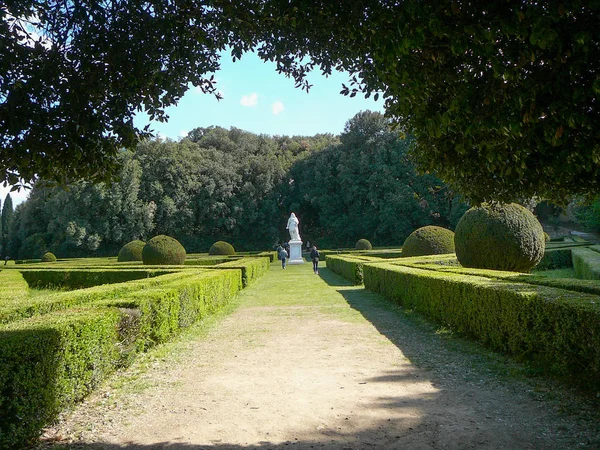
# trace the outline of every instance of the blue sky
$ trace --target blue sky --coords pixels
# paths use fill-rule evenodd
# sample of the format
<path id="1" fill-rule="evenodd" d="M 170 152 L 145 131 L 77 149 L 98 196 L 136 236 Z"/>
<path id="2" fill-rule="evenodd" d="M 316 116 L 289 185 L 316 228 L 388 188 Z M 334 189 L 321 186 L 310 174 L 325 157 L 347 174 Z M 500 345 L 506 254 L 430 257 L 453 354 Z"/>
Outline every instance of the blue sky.
<path id="1" fill-rule="evenodd" d="M 224 54 L 222 60 L 222 69 L 216 74 L 217 86 L 224 98 L 218 102 L 212 95 L 203 94 L 194 87 L 182 98 L 178 105 L 167 109 L 170 118 L 168 123 L 153 123 L 151 128 L 162 135 L 176 140 L 194 128 L 216 125 L 226 128 L 235 127 L 248 131 L 273 135 L 313 135 L 319 133 L 341 133 L 347 120 L 362 110 L 372 110 L 383 111 L 383 102 L 380 98 L 379 102 L 359 96 L 350 99 L 339 94 L 343 83 L 347 83 L 349 74 L 335 73 L 327 78 L 317 73 L 310 75 L 309 80 L 313 86 L 308 93 L 294 87 L 294 81 L 276 72 L 274 63 L 265 63 L 253 54 L 245 54 L 240 61 L 232 62 L 229 54 Z M 143 126 L 148 123 L 147 115 L 141 114 L 135 120 L 136 125 Z"/>
<path id="2" fill-rule="evenodd" d="M 353 98 L 346 97 L 339 94 L 343 84 L 348 82 L 348 74 L 338 73 L 325 77 L 316 72 L 308 78 L 313 87 L 308 93 L 294 87 L 294 81 L 276 72 L 274 63 L 265 63 L 253 54 L 245 54 L 241 60 L 233 63 L 228 53 L 224 53 L 220 71 L 216 74 L 217 86 L 224 98 L 218 102 L 212 95 L 203 94 L 192 87 L 177 105 L 167 109 L 169 119 L 168 123 L 152 122 L 151 129 L 160 136 L 178 140 L 193 128 L 215 125 L 227 128 L 234 127 L 260 134 L 279 135 L 313 135 L 319 133 L 339 134 L 343 131 L 345 123 L 361 110 L 383 111 L 383 100 L 376 102 L 359 95 Z M 14 205 L 26 200 L 27 192 L 11 192 Z M 142 127 L 148 123 L 148 115 L 139 114 L 134 121 L 137 126 Z M 0 201 L 4 202 L 5 196 L 10 189 L 0 185 Z"/>

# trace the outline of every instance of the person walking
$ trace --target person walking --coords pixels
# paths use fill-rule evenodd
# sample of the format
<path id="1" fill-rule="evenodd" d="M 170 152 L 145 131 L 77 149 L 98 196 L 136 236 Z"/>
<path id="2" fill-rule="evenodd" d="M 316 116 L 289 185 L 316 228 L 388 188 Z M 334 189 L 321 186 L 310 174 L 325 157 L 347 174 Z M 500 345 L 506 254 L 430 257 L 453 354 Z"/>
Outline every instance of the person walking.
<path id="1" fill-rule="evenodd" d="M 282 246 L 278 246 L 277 250 L 278 258 L 279 259 L 281 260 L 282 264 L 282 269 L 285 269 L 286 267 L 286 259 L 288 256 L 287 252 L 286 251 Z"/>
<path id="2" fill-rule="evenodd" d="M 315 274 L 319 274 L 318 267 L 318 266 L 320 255 L 318 251 L 316 246 L 313 245 L 313 246 L 312 250 L 310 254 L 313 264 L 313 270 Z"/>

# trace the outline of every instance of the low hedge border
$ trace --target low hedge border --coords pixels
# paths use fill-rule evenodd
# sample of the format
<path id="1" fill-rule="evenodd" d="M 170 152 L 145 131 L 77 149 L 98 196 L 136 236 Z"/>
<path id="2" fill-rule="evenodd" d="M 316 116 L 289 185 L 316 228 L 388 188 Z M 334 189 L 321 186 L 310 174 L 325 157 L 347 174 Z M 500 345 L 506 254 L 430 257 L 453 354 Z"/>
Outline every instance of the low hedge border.
<path id="1" fill-rule="evenodd" d="M 29 295 L 29 286 L 20 272 L 9 270 L 2 270 L 0 273 L 0 299 L 15 298 L 20 298 Z"/>
<path id="2" fill-rule="evenodd" d="M 191 325 L 199 319 L 219 309 L 237 294 L 242 287 L 241 270 L 215 270 L 192 274 L 186 273 L 175 274 L 165 283 L 152 283 L 146 290 L 123 291 L 111 298 L 99 296 L 89 300 L 90 309 L 70 309 L 17 321 L 0 328 L 0 418 L 0 448 L 17 448 L 25 445 L 37 436 L 42 428 L 54 420 L 62 409 L 80 400 L 98 385 L 101 380 L 118 367 L 128 364 L 138 352 L 154 344 L 165 342 L 182 329 Z M 125 284 L 139 284 L 135 281 Z"/>
<path id="3" fill-rule="evenodd" d="M 173 270 L 157 269 L 113 269 L 88 269 L 70 268 L 68 269 L 19 269 L 29 286 L 36 289 L 55 288 L 72 290 L 86 288 L 106 284 L 113 284 L 148 278 L 173 273 Z"/>
<path id="4" fill-rule="evenodd" d="M 577 278 L 585 279 L 598 280 L 600 279 L 600 253 L 588 248 L 576 248 L 571 250 L 572 256 L 573 266 Z"/>
<path id="5" fill-rule="evenodd" d="M 243 287 L 247 286 L 270 269 L 271 262 L 269 257 L 245 257 L 241 259 L 220 264 L 218 266 L 214 266 L 213 269 L 240 269 L 242 278 Z"/>
<path id="6" fill-rule="evenodd" d="M 0 324 L 4 324 L 21 319 L 37 315 L 42 315 L 54 311 L 76 307 L 107 298 L 116 298 L 130 292 L 143 290 L 188 277 L 193 276 L 196 272 L 186 271 L 173 273 L 146 279 L 100 286 L 69 292 L 62 292 L 46 296 L 26 297 L 16 299 L 6 298 L 0 299 Z"/>
<path id="7" fill-rule="evenodd" d="M 363 264 L 365 287 L 409 309 L 414 309 L 438 323 L 448 326 L 460 333 L 477 339 L 490 347 L 539 364 L 543 369 L 584 387 L 595 389 L 600 389 L 600 296 L 547 287 L 449 272 L 429 270 L 392 264 Z"/>
<path id="8" fill-rule="evenodd" d="M 0 329 L 0 418 L 0 448 L 20 448 L 38 436 L 41 429 L 53 421 L 61 410 L 79 401 L 96 387 L 114 368 L 119 359 L 117 347 L 118 331 L 121 315 L 116 309 L 96 310 L 69 310 L 16 322 Z"/>
<path id="9" fill-rule="evenodd" d="M 362 256 L 346 255 L 348 254 L 336 255 L 330 254 L 326 261 L 327 268 L 349 281 L 355 285 L 363 284 L 363 264 L 366 262 L 376 262 L 378 258 Z"/>

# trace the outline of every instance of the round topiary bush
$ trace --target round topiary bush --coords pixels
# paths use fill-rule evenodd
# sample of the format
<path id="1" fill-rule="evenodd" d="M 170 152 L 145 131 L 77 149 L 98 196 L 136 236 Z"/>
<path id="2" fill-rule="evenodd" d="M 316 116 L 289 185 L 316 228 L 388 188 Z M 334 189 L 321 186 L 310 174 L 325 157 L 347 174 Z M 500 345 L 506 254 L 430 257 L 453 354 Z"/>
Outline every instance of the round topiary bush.
<path id="1" fill-rule="evenodd" d="M 356 242 L 355 249 L 360 250 L 372 250 L 372 245 L 369 240 L 365 239 L 361 239 Z"/>
<path id="2" fill-rule="evenodd" d="M 234 255 L 235 251 L 234 247 L 230 244 L 224 241 L 217 241 L 210 247 L 209 251 L 209 255 Z"/>
<path id="3" fill-rule="evenodd" d="M 149 240 L 142 249 L 142 260 L 145 265 L 183 265 L 186 257 L 186 249 L 175 239 L 165 235 L 158 235 Z"/>
<path id="4" fill-rule="evenodd" d="M 50 252 L 46 252 L 42 257 L 42 262 L 54 262 L 57 260 L 56 256 L 52 253 Z"/>
<path id="5" fill-rule="evenodd" d="M 457 224 L 455 236 L 456 254 L 461 265 L 465 267 L 523 272 L 527 272 L 537 265 L 544 255 L 545 242 L 543 229 L 536 217 L 528 210 L 519 204 L 485 204 L 469 209 Z"/>
<path id="6" fill-rule="evenodd" d="M 146 243 L 140 240 L 134 240 L 124 245 L 119 252 L 117 260 L 119 262 L 138 261 L 142 261 L 142 251 Z"/>
<path id="7" fill-rule="evenodd" d="M 426 226 L 413 231 L 406 239 L 402 247 L 402 256 L 409 257 L 453 253 L 455 249 L 454 244 L 454 233 L 450 230 L 436 226 Z"/>

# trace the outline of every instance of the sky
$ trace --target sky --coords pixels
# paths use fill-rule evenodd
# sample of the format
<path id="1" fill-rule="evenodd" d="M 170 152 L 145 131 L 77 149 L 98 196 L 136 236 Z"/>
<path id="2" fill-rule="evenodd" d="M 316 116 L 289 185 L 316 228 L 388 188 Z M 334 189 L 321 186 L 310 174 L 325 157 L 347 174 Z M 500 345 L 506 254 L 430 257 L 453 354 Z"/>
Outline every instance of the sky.
<path id="1" fill-rule="evenodd" d="M 226 128 L 235 127 L 258 134 L 281 135 L 314 135 L 320 133 L 340 134 L 343 130 L 345 123 L 357 113 L 364 110 L 383 111 L 383 100 L 374 101 L 373 97 L 366 99 L 361 95 L 351 98 L 341 95 L 342 83 L 348 84 L 349 75 L 345 73 L 334 73 L 328 78 L 316 72 L 307 78 L 313 86 L 308 93 L 294 86 L 294 81 L 276 72 L 274 63 L 264 62 L 254 54 L 247 54 L 233 64 L 228 54 L 224 53 L 221 62 L 221 70 L 215 74 L 218 89 L 224 98 L 218 101 L 213 95 L 200 93 L 197 88 L 192 87 L 176 105 L 166 109 L 170 119 L 167 123 L 151 122 L 151 130 L 160 137 L 179 140 L 191 130 L 198 127 L 220 126 Z M 26 199 L 27 191 L 10 193 L 15 206 Z M 142 113 L 136 116 L 134 123 L 141 128 L 149 123 L 148 116 Z M 0 200 L 3 204 L 10 187 L 0 186 Z"/>

